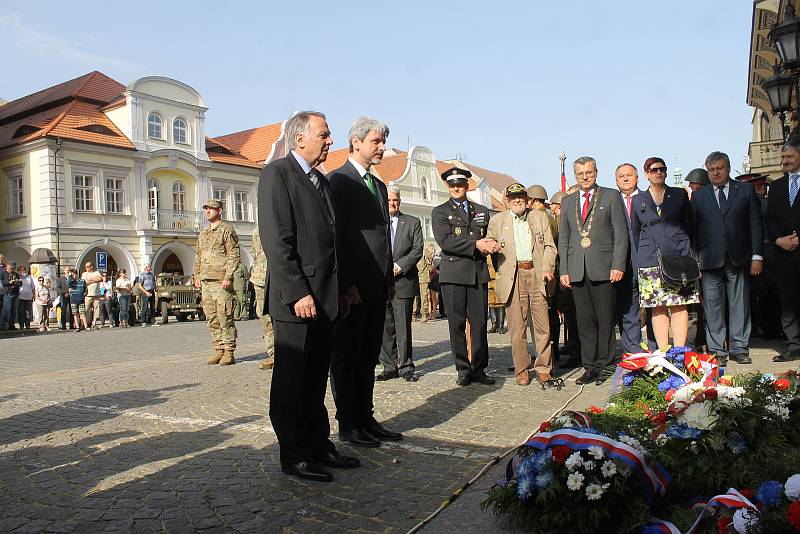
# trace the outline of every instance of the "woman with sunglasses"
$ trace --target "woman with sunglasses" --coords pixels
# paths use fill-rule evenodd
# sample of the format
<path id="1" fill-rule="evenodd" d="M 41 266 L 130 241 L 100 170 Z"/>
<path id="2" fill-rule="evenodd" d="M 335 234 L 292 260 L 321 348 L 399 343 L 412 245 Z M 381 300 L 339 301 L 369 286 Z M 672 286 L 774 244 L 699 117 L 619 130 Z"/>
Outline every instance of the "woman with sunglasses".
<path id="1" fill-rule="evenodd" d="M 653 156 L 645 161 L 644 170 L 650 185 L 644 193 L 638 196 L 632 208 L 631 224 L 637 251 L 640 304 L 642 308 L 650 308 L 652 312 L 652 324 L 659 350 L 665 350 L 670 344 L 670 325 L 672 329 L 673 346 L 682 346 L 686 344 L 688 333 L 688 314 L 687 305 L 699 302 L 697 282 L 691 282 L 686 285 L 665 284 L 662 279 L 659 263 L 659 255 L 692 256 L 691 232 L 692 226 L 692 215 L 687 192 L 682 188 L 666 186 L 667 167 L 663 159 Z"/>
<path id="2" fill-rule="evenodd" d="M 37 280 L 35 302 L 40 321 L 39 327 L 38 331 L 49 331 L 49 315 L 53 300 L 53 295 L 50 288 L 50 281 L 45 279 L 43 276 L 39 276 Z"/>

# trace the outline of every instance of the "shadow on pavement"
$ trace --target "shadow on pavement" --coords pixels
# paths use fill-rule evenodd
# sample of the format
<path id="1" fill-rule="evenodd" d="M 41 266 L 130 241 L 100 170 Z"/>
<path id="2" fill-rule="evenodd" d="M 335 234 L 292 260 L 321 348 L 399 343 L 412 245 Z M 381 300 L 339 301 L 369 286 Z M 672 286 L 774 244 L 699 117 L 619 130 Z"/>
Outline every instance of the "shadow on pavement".
<path id="1" fill-rule="evenodd" d="M 46 406 L 39 409 L 0 419 L 0 445 L 37 437 L 61 430 L 82 427 L 119 416 L 120 411 L 163 403 L 168 400 L 167 392 L 195 387 L 200 384 L 190 383 L 149 390 L 132 390 L 91 396 Z"/>

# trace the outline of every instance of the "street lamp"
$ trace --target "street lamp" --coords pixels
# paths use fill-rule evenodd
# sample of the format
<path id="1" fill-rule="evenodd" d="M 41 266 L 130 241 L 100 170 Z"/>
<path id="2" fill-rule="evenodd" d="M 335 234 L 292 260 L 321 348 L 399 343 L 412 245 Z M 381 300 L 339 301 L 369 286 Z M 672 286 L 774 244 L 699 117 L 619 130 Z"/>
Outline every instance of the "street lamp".
<path id="1" fill-rule="evenodd" d="M 783 73 L 778 65 L 773 66 L 774 75 L 762 82 L 762 87 L 766 91 L 773 113 L 777 113 L 780 119 L 784 140 L 788 136 L 789 130 L 785 120 L 785 113 L 789 112 L 793 109 L 792 96 L 795 83 L 795 78 L 791 75 Z"/>
<path id="2" fill-rule="evenodd" d="M 796 67 L 800 61 L 800 19 L 797 18 L 792 0 L 788 0 L 786 9 L 783 21 L 774 25 L 768 35 L 774 44 L 782 63 L 785 68 L 789 68 Z"/>

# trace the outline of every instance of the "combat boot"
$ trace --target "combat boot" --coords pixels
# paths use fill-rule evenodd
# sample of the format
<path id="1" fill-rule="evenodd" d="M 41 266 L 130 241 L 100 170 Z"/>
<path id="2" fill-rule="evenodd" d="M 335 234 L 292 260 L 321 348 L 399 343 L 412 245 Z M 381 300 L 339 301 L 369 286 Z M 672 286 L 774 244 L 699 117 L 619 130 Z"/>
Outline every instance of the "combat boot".
<path id="1" fill-rule="evenodd" d="M 219 365 L 222 366 L 231 365 L 236 363 L 234 357 L 234 351 L 225 349 L 223 358 L 219 361 Z"/>
<path id="2" fill-rule="evenodd" d="M 259 369 L 264 370 L 268 370 L 273 368 L 274 366 L 274 358 L 270 357 L 268 357 L 259 364 Z"/>
<path id="3" fill-rule="evenodd" d="M 225 355 L 225 351 L 222 349 L 215 349 L 215 351 L 214 355 L 210 357 L 207 361 L 208 366 L 209 365 L 214 365 L 219 363 L 223 359 Z"/>

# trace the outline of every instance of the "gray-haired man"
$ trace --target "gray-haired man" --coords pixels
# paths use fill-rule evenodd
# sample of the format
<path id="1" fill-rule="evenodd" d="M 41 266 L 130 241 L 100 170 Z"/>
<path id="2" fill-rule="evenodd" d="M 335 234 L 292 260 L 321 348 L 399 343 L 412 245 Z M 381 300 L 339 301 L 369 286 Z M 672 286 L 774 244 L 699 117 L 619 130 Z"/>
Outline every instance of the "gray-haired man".
<path id="1" fill-rule="evenodd" d="M 361 117 L 355 121 L 349 132 L 350 155 L 347 162 L 328 176 L 336 208 L 336 225 L 341 244 L 341 284 L 352 306 L 349 315 L 336 324 L 336 338 L 331 364 L 331 385 L 336 405 L 340 439 L 354 445 L 366 447 L 378 447 L 381 440 L 401 440 L 403 435 L 384 428 L 373 416 L 373 392 L 375 377 L 374 371 L 380 353 L 387 302 L 393 300 L 395 292 L 392 254 L 389 244 L 390 233 L 387 191 L 383 182 L 370 171 L 381 162 L 389 129 L 382 122 L 366 117 Z"/>

